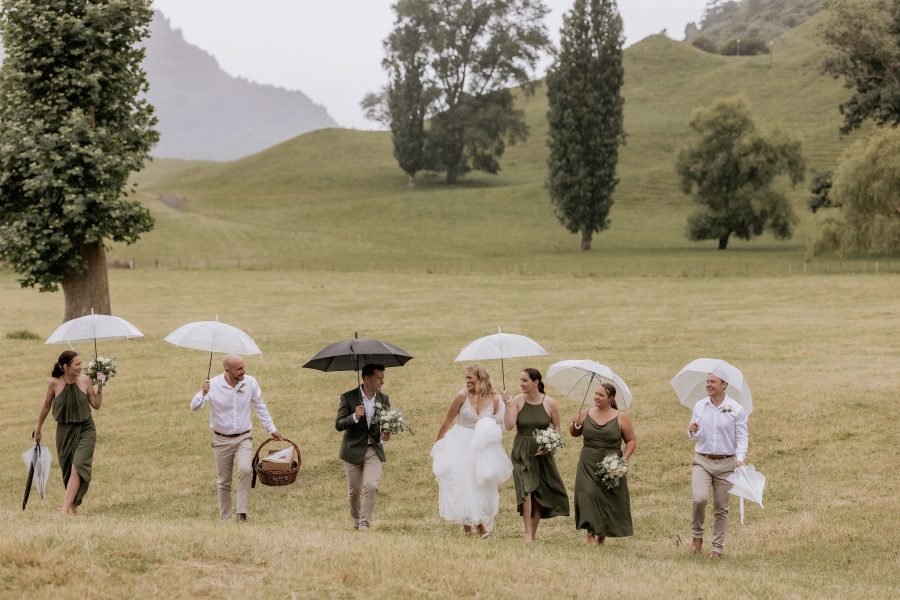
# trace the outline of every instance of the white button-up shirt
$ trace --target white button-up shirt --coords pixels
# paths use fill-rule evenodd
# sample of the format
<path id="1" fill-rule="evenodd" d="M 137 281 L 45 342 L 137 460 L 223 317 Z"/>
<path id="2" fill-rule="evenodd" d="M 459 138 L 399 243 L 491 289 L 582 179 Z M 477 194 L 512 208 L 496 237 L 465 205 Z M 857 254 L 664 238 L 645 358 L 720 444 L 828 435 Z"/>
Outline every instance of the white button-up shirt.
<path id="1" fill-rule="evenodd" d="M 735 455 L 737 462 L 744 462 L 748 449 L 748 416 L 745 410 L 737 402 L 726 395 L 722 403 L 716 408 L 708 396 L 695 404 L 690 423 L 699 423 L 699 428 L 696 434 L 688 433 L 689 438 L 697 440 L 695 451 L 702 454 L 727 455 Z"/>
<path id="2" fill-rule="evenodd" d="M 190 409 L 195 412 L 208 403 L 210 407 L 210 428 L 217 433 L 232 435 L 249 431 L 252 427 L 250 415 L 251 403 L 259 420 L 270 434 L 277 431 L 269 412 L 263 400 L 258 382 L 254 377 L 247 375 L 232 388 L 228 383 L 223 373 L 210 379 L 210 392 L 204 396 L 202 390 L 195 395 L 190 404 Z"/>
<path id="3" fill-rule="evenodd" d="M 367 425 L 370 426 L 374 415 L 376 400 L 377 396 L 377 392 L 370 398 L 366 396 L 364 388 L 361 384 L 360 389 L 364 407 Z M 354 422 L 359 422 L 354 412 L 353 417 Z"/>

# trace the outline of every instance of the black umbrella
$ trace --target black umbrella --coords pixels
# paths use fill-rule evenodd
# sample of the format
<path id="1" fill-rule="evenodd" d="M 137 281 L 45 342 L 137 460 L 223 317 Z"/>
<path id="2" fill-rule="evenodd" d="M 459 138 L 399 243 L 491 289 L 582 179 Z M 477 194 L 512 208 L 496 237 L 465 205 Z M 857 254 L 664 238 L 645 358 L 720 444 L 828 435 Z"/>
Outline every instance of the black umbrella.
<path id="1" fill-rule="evenodd" d="M 302 366 L 306 368 L 314 369 L 326 372 L 341 371 L 356 371 L 358 376 L 359 370 L 367 364 L 380 364 L 386 367 L 393 367 L 402 366 L 414 357 L 395 345 L 380 340 L 352 338 L 331 344 L 320 351 Z"/>
<path id="2" fill-rule="evenodd" d="M 22 506 L 22 510 L 25 510 L 31 491 L 35 470 L 35 466 L 40 459 L 40 446 L 36 443 L 34 448 L 31 462 L 28 473 Z"/>

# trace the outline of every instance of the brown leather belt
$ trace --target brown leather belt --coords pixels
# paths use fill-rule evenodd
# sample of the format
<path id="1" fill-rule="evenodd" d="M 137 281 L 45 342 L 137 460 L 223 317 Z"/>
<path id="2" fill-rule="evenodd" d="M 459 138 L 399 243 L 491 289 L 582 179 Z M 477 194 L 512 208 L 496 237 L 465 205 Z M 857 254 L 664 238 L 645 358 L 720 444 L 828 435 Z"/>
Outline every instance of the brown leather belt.
<path id="1" fill-rule="evenodd" d="M 213 433 L 216 435 L 229 438 L 233 438 L 242 436 L 248 433 L 252 430 L 248 430 L 240 433 L 232 434 L 224 434 L 213 430 Z"/>
<path id="2" fill-rule="evenodd" d="M 728 455 L 706 454 L 697 452 L 697 454 L 706 458 L 714 460 L 721 460 L 734 457 L 734 455 Z"/>

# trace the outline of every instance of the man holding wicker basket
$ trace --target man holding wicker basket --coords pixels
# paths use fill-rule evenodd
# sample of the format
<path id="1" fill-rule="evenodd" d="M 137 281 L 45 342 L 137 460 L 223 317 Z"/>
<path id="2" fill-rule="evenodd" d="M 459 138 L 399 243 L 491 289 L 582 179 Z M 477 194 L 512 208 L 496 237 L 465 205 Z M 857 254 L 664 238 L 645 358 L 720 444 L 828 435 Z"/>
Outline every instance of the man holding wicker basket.
<path id="1" fill-rule="evenodd" d="M 190 410 L 197 411 L 208 403 L 210 408 L 210 427 L 212 431 L 211 444 L 217 472 L 217 489 L 220 519 L 231 520 L 232 512 L 231 490 L 234 466 L 237 463 L 237 517 L 240 522 L 246 522 L 252 479 L 252 467 L 253 447 L 250 411 L 251 405 L 259 420 L 274 439 L 281 440 L 285 439 L 277 430 L 262 397 L 260 387 L 256 379 L 246 374 L 244 361 L 239 355 L 229 354 L 223 358 L 223 373 L 203 382 L 201 391 L 196 394 L 190 403 Z"/>

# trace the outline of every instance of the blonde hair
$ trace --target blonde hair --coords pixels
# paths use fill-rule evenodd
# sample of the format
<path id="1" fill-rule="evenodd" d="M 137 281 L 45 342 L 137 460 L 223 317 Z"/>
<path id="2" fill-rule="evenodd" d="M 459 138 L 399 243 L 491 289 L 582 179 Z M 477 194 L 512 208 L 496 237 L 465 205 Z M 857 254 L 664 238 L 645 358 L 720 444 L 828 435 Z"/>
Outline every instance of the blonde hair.
<path id="1" fill-rule="evenodd" d="M 493 386 L 490 375 L 486 369 L 479 364 L 472 364 L 465 369 L 466 374 L 472 374 L 477 380 L 475 387 L 475 404 L 474 408 L 476 413 L 478 412 L 479 399 L 484 398 L 490 398 L 492 401 L 497 394 Z"/>

